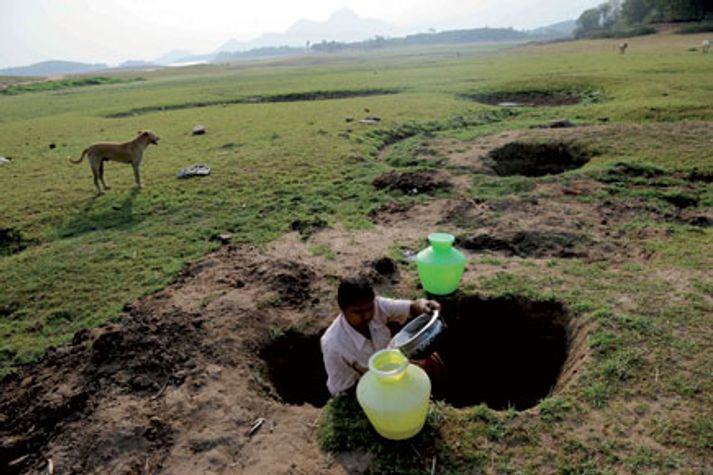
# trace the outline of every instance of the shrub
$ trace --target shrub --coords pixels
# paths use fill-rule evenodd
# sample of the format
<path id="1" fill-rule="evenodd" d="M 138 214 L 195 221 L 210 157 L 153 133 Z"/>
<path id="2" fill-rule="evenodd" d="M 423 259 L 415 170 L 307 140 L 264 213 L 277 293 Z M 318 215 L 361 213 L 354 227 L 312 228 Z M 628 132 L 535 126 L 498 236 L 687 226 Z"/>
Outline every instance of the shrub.
<path id="1" fill-rule="evenodd" d="M 680 28 L 676 30 L 676 34 L 692 34 L 708 32 L 713 32 L 713 21 L 708 21 L 710 22 L 705 22 L 688 25 Z"/>

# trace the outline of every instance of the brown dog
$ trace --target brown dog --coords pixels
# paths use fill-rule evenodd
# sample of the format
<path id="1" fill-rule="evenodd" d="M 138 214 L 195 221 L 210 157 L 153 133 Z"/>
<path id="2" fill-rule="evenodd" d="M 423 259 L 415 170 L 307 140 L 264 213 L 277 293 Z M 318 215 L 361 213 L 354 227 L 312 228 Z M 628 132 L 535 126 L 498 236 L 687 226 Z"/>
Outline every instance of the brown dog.
<path id="1" fill-rule="evenodd" d="M 135 181 L 138 188 L 141 188 L 139 169 L 144 150 L 151 144 L 158 144 L 159 137 L 150 131 L 139 131 L 137 137 L 130 141 L 124 142 L 100 142 L 93 144 L 84 150 L 80 158 L 75 161 L 70 159 L 70 163 L 79 164 L 86 154 L 93 174 L 95 184 L 98 196 L 104 193 L 99 185 L 100 180 L 105 190 L 109 189 L 104 180 L 103 174 L 105 161 L 114 161 L 124 163 L 130 163 L 133 168 Z"/>

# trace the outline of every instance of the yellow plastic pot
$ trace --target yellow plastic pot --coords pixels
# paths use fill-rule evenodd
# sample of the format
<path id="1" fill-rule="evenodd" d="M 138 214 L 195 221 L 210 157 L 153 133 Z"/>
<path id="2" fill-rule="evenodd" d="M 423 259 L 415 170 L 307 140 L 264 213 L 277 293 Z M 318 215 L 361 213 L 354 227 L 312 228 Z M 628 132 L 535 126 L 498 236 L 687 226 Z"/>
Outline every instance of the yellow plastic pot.
<path id="1" fill-rule="evenodd" d="M 373 354 L 369 361 L 369 370 L 360 380 L 357 386 L 357 399 L 374 428 L 382 437 L 393 440 L 402 440 L 415 436 L 423 427 L 428 411 L 431 383 L 426 373 L 420 368 L 410 363 L 406 357 L 397 349 L 385 349 Z"/>

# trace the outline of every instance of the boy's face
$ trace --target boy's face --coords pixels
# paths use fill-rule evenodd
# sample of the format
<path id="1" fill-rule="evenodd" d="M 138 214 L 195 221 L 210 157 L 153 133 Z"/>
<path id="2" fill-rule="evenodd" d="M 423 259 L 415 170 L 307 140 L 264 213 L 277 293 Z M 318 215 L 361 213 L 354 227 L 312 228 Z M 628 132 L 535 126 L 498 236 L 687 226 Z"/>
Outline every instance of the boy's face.
<path id="1" fill-rule="evenodd" d="M 363 329 L 367 327 L 374 315 L 374 299 L 371 299 L 353 304 L 342 309 L 345 317 L 352 326 L 358 329 Z"/>

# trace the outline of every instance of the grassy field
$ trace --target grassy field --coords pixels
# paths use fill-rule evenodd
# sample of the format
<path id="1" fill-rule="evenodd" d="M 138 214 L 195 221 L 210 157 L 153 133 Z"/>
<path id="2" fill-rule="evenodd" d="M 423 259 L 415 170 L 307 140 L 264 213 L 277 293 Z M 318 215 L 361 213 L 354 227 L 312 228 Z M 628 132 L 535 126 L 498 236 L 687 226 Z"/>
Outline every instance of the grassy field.
<path id="1" fill-rule="evenodd" d="M 196 67 L 151 72 L 115 74 L 118 83 L 0 96 L 0 156 L 12 157 L 12 164 L 0 168 L 0 231 L 4 232 L 0 252 L 0 375 L 41 356 L 48 348 L 68 341 L 77 330 L 103 324 L 118 315 L 124 305 L 172 283 L 182 266 L 219 247 L 216 235 L 229 231 L 234 242 L 265 243 L 289 231 L 292 221 L 319 219 L 355 230 L 371 227 L 368 213 L 393 197 L 370 186 L 375 177 L 392 169 L 393 161 L 376 160 L 383 146 L 399 141 L 395 154 L 409 154 L 410 147 L 428 138 L 463 141 L 565 117 L 579 124 L 650 126 L 648 133 L 607 132 L 587 140 L 600 152 L 581 172 L 600 175 L 617 162 L 640 163 L 666 173 L 713 172 L 710 128 L 699 137 L 689 137 L 689 124 L 713 121 L 713 56 L 690 51 L 704 37 L 666 35 L 630 39 L 627 55 L 616 54 L 611 41 L 586 41 L 527 46 L 495 45 L 404 50 Z M 451 449 L 444 465 L 457 474 L 466 466 L 491 467 L 496 473 L 537 472 L 537 467 L 548 463 L 537 450 L 538 440 L 555 440 L 562 446 L 555 464 L 558 473 L 707 473 L 700 463 L 713 448 L 711 328 L 713 242 L 711 229 L 667 222 L 665 236 L 646 243 L 657 257 L 645 263 L 617 268 L 575 260 L 552 260 L 557 273 L 503 274 L 483 282 L 483 288 L 494 293 L 555 291 L 598 327 L 588 341 L 596 361 L 573 395 L 545 400 L 541 420 L 514 433 L 508 424 L 518 415 L 479 407 L 466 411 L 437 406 L 430 424 L 444 432 L 444 443 L 476 439 L 480 448 Z M 88 166 L 68 164 L 88 145 L 99 140 L 127 140 L 146 128 L 161 136 L 160 146 L 148 148 L 142 168 L 144 190 L 136 191 L 130 168 L 109 162 L 104 175 L 112 190 L 96 199 Z M 517 108 L 509 112 L 465 98 L 469 95 L 512 91 L 557 91 L 580 94 L 585 99 L 577 105 Z M 528 191 L 527 179 L 473 178 L 473 195 L 483 199 Z M 643 428 L 659 445 L 640 447 L 611 432 L 631 430 L 639 414 L 651 414 L 652 426 Z M 592 439 L 566 430 L 593 410 L 613 425 Z M 661 392 L 692 406 L 695 418 L 650 402 L 629 403 L 637 394 Z M 636 196 L 666 206 L 652 184 L 633 181 L 624 183 L 610 195 L 621 198 Z M 322 436 L 330 450 L 374 449 L 375 440 L 349 440 L 332 426 Z M 177 181 L 176 171 L 198 162 L 211 166 L 210 177 Z M 694 190 L 700 211 L 713 207 L 713 185 L 704 182 Z M 691 287 L 681 290 L 656 275 L 685 271 L 691 274 Z M 318 97 L 331 91 L 362 93 L 371 89 L 393 93 L 326 99 Z M 376 127 L 345 121 L 345 117 L 364 118 L 366 109 L 383 119 Z M 302 93 L 304 101 L 270 102 L 271 97 Z M 377 453 L 394 468 L 405 453 Z M 611 307 L 613 297 L 627 299 L 628 313 Z M 192 137 L 191 128 L 201 123 L 208 134 Z M 514 463 L 496 454 L 504 443 Z M 684 192 L 683 183 L 673 183 L 673 192 Z"/>

